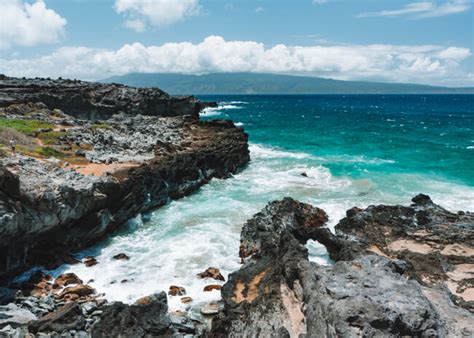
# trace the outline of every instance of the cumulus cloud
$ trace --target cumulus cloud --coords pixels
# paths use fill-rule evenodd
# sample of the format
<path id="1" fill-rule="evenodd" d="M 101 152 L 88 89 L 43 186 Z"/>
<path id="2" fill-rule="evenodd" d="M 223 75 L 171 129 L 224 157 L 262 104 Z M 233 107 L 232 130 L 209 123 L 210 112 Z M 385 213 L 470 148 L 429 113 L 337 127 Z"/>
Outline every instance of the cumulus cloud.
<path id="1" fill-rule="evenodd" d="M 145 46 L 139 43 L 127 44 L 117 50 L 94 49 L 81 47 L 60 48 L 50 55 L 31 59 L 22 59 L 0 60 L 0 72 L 16 76 L 57 76 L 90 79 L 98 79 L 113 75 L 140 72 L 148 73 L 159 72 L 198 74 L 217 72 L 254 72 L 311 75 L 342 79 L 354 79 L 449 84 L 465 84 L 472 79 L 472 74 L 463 74 L 460 63 L 471 55 L 471 51 L 465 48 L 430 45 L 411 46 L 395 45 L 377 45 L 289 46 L 281 44 L 268 47 L 255 41 L 227 41 L 219 36 L 210 36 L 196 44 L 187 42 L 175 43 L 167 43 L 160 46 Z"/>
<path id="2" fill-rule="evenodd" d="M 0 49 L 7 49 L 14 45 L 27 46 L 31 46 L 46 43 L 53 43 L 58 41 L 63 36 L 66 23 L 66 19 L 63 18 L 53 10 L 47 8 L 45 3 L 41 0 L 38 0 L 32 3 L 28 3 L 20 0 L 0 0 Z"/>
<path id="3" fill-rule="evenodd" d="M 464 12 L 470 9 L 470 5 L 468 0 L 450 0 L 438 5 L 435 1 L 412 2 L 399 9 L 389 10 L 384 10 L 376 12 L 367 12 L 359 14 L 358 17 L 372 17 L 376 16 L 383 17 L 390 17 L 407 16 L 411 18 L 417 19 L 433 17 L 437 17 L 449 15 Z"/>
<path id="4" fill-rule="evenodd" d="M 117 13 L 124 15 L 127 19 L 125 22 L 126 27 L 133 29 L 138 32 L 144 31 L 145 27 L 149 25 L 156 27 L 160 27 L 168 25 L 181 20 L 189 16 L 195 15 L 199 13 L 199 0 L 115 0 L 115 5 L 114 7 Z"/>

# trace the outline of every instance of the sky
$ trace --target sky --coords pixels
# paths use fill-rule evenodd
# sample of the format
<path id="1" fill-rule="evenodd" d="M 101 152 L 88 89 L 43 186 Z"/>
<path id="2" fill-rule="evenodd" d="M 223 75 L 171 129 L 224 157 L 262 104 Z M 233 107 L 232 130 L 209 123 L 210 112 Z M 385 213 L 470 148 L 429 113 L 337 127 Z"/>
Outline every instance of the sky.
<path id="1" fill-rule="evenodd" d="M 474 0 L 196 0 L 0 0 L 0 72 L 9 76 L 78 78 L 88 80 L 99 80 L 110 76 L 138 72 L 200 74 L 218 72 L 251 72 L 302 75 L 348 80 L 362 80 L 392 82 L 408 82 L 452 86 L 474 86 Z"/>

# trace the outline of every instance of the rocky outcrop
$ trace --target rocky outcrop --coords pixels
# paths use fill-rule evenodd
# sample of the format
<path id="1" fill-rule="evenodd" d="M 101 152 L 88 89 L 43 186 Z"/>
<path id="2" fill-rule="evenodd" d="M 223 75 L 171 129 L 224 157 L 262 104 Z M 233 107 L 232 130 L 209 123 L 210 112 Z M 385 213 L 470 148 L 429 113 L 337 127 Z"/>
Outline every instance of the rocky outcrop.
<path id="1" fill-rule="evenodd" d="M 128 305 L 118 302 L 113 303 L 104 307 L 101 319 L 93 328 L 92 333 L 92 337 L 154 337 L 170 335 L 173 333 L 172 324 L 168 314 L 168 310 L 166 294 L 163 292 L 156 295 L 148 296 L 149 300 L 146 304 Z"/>
<path id="2" fill-rule="evenodd" d="M 86 82 L 77 80 L 47 79 L 40 78 L 30 79 L 11 78 L 0 74 L 0 108 L 14 104 L 35 103 L 41 102 L 51 109 L 60 109 L 70 115 L 86 119 L 105 119 L 117 113 L 138 114 L 156 116 L 178 116 L 191 115 L 197 117 L 200 111 L 206 106 L 192 96 L 184 97 L 172 97 L 158 88 L 134 88 L 118 84 L 107 84 Z"/>
<path id="3" fill-rule="evenodd" d="M 0 82 L 0 96 L 9 107 L 0 109 L 0 117 L 5 120 L 14 119 L 31 128 L 37 125 L 48 126 L 23 135 L 35 146 L 18 145 L 18 153 L 0 160 L 0 279 L 32 265 L 39 264 L 52 268 L 65 262 L 75 263 L 69 252 L 91 245 L 106 234 L 136 215 L 165 204 L 171 199 L 180 198 L 194 191 L 213 178 L 227 178 L 250 161 L 246 133 L 229 121 L 202 121 L 191 116 L 178 116 L 190 113 L 190 110 L 176 108 L 168 101 L 174 99 L 157 89 L 144 90 L 112 85 L 105 85 L 74 81 L 26 80 L 3 78 Z M 69 105 L 71 95 L 92 104 L 107 117 L 109 113 L 122 112 L 105 119 L 96 121 L 78 119 L 83 105 L 77 102 L 78 114 Z M 152 106 L 143 107 L 148 97 L 158 95 L 168 102 L 168 108 L 175 112 L 176 117 L 133 115 L 129 113 L 169 115 Z M 10 104 L 14 102 L 4 96 L 17 97 L 19 101 L 45 99 L 40 103 Z M 57 106 L 53 99 L 51 106 L 47 101 L 50 96 L 65 104 Z M 92 108 L 86 105 L 84 109 L 90 112 Z M 105 96 L 108 103 L 103 107 Z M 103 96 L 99 101 L 98 91 Z M 58 111 L 58 107 L 69 110 Z"/>
<path id="4" fill-rule="evenodd" d="M 412 199 L 413 204 L 409 207 L 380 205 L 376 206 L 370 206 L 363 210 L 356 208 L 347 211 L 347 217 L 341 220 L 336 227 L 336 233 L 347 242 L 341 256 L 345 259 L 359 257 L 373 253 L 392 259 L 398 259 L 406 262 L 406 274 L 423 285 L 428 286 L 443 285 L 449 292 L 450 297 L 459 305 L 474 311 L 474 214 L 467 212 L 453 213 L 433 203 L 427 195 L 419 195 Z"/>
<path id="5" fill-rule="evenodd" d="M 445 287 L 439 284 L 422 284 L 415 278 L 413 263 L 407 260 L 368 250 L 379 233 L 384 233 L 389 244 L 396 240 L 402 228 L 406 234 L 418 227 L 434 229 L 437 221 L 444 224 L 446 236 L 455 240 L 457 244 L 471 246 L 470 237 L 460 237 L 464 230 L 473 226 L 468 214 L 453 214 L 435 205 L 427 198 L 417 197 L 412 207 L 370 207 L 365 210 L 350 210 L 347 217 L 336 227 L 338 235 L 333 235 L 324 225 L 327 219 L 323 210 L 289 199 L 270 203 L 265 209 L 245 224 L 242 230 L 240 255 L 244 260 L 244 264 L 240 270 L 231 274 L 222 289 L 225 310 L 214 320 L 211 335 L 215 337 L 238 336 L 328 336 L 468 336 L 474 334 L 474 315 L 468 311 L 469 306 L 462 307 L 453 302 Z M 322 266 L 308 261 L 308 252 L 304 245 L 309 238 L 324 243 L 336 263 L 330 266 Z M 411 222 L 406 217 L 417 214 L 420 224 Z M 447 241 L 446 246 L 455 243 Z M 376 226 L 374 219 L 381 223 Z M 391 210 L 388 214 L 381 211 Z M 392 228 L 393 233 L 386 234 Z"/>

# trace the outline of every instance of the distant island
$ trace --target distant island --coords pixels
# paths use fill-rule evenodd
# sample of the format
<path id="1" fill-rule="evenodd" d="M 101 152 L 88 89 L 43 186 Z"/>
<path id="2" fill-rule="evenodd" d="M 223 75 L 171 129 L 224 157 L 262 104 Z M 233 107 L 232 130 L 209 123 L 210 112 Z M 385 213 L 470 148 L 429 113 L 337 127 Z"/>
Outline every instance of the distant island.
<path id="1" fill-rule="evenodd" d="M 166 73 L 132 73 L 127 75 L 115 76 L 100 81 L 106 83 L 119 83 L 135 87 L 158 87 L 174 95 L 193 94 L 199 95 L 210 94 L 474 94 L 474 87 L 464 87 L 458 88 L 402 83 L 392 83 L 357 81 L 345 81 L 313 77 L 272 74 L 246 73 L 218 73 L 199 75 L 189 75 Z"/>

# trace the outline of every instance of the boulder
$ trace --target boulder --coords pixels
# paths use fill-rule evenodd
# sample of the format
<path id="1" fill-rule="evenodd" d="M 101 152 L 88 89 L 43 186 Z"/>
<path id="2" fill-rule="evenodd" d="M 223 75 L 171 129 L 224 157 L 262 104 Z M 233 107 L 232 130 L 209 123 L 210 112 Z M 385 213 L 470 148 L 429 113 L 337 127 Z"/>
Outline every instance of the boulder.
<path id="1" fill-rule="evenodd" d="M 54 286 L 57 287 L 64 287 L 71 284 L 82 284 L 83 282 L 76 274 L 72 273 L 65 273 L 67 274 L 62 274 L 57 277 L 54 282 Z"/>
<path id="2" fill-rule="evenodd" d="M 83 315 L 79 304 L 71 302 L 61 307 L 57 310 L 37 320 L 33 321 L 29 323 L 28 328 L 30 332 L 35 333 L 42 331 L 51 331 L 60 332 L 72 330 L 82 330 L 85 326 L 86 323 L 84 315 Z"/>
<path id="3" fill-rule="evenodd" d="M 3 327 L 9 325 L 13 327 L 16 327 L 24 325 L 33 320 L 36 320 L 37 318 L 33 313 L 28 310 L 21 308 L 15 304 L 11 303 L 9 304 L 0 306 L 0 327 Z"/>
<path id="4" fill-rule="evenodd" d="M 210 284 L 212 285 L 206 285 L 203 290 L 205 292 L 209 292 L 215 290 L 221 290 L 222 286 L 220 285 L 214 284 Z"/>
<path id="5" fill-rule="evenodd" d="M 226 281 L 225 280 L 225 279 L 220 272 L 221 271 L 217 268 L 213 267 L 210 267 L 203 272 L 197 274 L 198 277 L 201 278 L 212 278 L 216 280 Z"/>
<path id="6" fill-rule="evenodd" d="M 142 305 L 137 304 L 133 305 L 127 305 L 120 302 L 116 302 L 103 307 L 103 313 L 100 321 L 93 326 L 92 331 L 92 337 L 150 337 L 171 335 L 173 331 L 171 327 L 171 321 L 168 314 L 168 310 L 166 294 L 163 292 L 158 294 L 150 296 L 150 302 Z"/>
<path id="7" fill-rule="evenodd" d="M 183 287 L 172 285 L 169 289 L 168 294 L 172 296 L 181 296 L 186 294 L 186 291 L 184 287 Z"/>
<path id="8" fill-rule="evenodd" d="M 118 260 L 129 260 L 129 257 L 124 253 L 120 253 L 118 254 L 114 256 L 113 255 L 113 259 Z"/>

